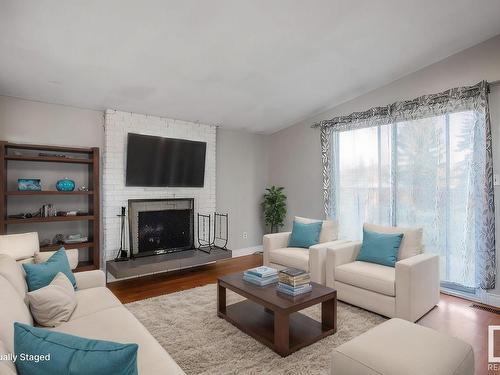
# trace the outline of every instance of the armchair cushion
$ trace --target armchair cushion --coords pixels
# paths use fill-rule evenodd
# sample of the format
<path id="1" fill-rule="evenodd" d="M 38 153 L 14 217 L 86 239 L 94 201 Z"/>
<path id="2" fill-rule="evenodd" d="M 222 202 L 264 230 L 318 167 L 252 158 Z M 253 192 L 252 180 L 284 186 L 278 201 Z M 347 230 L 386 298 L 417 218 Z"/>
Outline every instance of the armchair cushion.
<path id="1" fill-rule="evenodd" d="M 340 282 L 375 292 L 389 296 L 395 296 L 395 268 L 367 262 L 359 261 L 345 264 L 336 267 L 335 274 L 335 279 Z"/>
<path id="2" fill-rule="evenodd" d="M 269 262 L 277 264 L 282 265 L 286 267 L 292 267 L 304 270 L 309 272 L 309 251 L 308 249 L 293 247 L 285 247 L 287 248 L 275 249 L 269 251 Z"/>
<path id="3" fill-rule="evenodd" d="M 293 226 L 288 245 L 290 247 L 296 247 L 307 248 L 318 243 L 322 225 L 320 221 L 307 224 L 301 223 L 294 220 Z"/>
<path id="4" fill-rule="evenodd" d="M 422 237 L 423 237 L 423 228 L 407 228 L 399 227 L 383 226 L 365 223 L 363 229 L 374 232 L 381 233 L 392 234 L 401 233 L 404 235 L 401 243 L 398 256 L 398 260 L 402 260 L 422 253 L 423 251 Z"/>
<path id="5" fill-rule="evenodd" d="M 359 253 L 356 260 L 379 264 L 385 266 L 394 267 L 397 259 L 403 234 L 401 233 L 391 234 L 372 232 L 365 229 L 363 231 L 363 242 Z"/>
<path id="6" fill-rule="evenodd" d="M 319 240 L 319 243 L 323 243 L 338 240 L 338 222 L 334 220 L 322 220 L 322 224 Z M 318 220 L 295 216 L 294 221 L 300 222 L 306 224 L 308 224 L 321 221 L 321 220 Z"/>

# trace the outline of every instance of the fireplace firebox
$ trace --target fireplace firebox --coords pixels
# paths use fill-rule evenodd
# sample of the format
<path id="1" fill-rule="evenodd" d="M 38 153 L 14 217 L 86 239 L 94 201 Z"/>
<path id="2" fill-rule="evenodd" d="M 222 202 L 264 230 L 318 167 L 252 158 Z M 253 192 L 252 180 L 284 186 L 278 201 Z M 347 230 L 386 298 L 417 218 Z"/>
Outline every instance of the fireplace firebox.
<path id="1" fill-rule="evenodd" d="M 131 250 L 131 257 L 140 257 L 144 256 L 171 253 L 194 249 L 194 198 L 176 198 L 174 199 L 141 199 L 128 201 L 129 211 L 129 227 Z"/>

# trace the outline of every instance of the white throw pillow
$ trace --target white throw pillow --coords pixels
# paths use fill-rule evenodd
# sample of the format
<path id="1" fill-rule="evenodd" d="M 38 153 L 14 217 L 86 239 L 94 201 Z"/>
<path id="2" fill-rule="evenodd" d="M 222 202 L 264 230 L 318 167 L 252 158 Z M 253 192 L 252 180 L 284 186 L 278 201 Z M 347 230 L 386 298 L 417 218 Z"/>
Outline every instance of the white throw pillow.
<path id="1" fill-rule="evenodd" d="M 337 221 L 331 220 L 319 220 L 295 216 L 294 220 L 300 223 L 307 224 L 322 221 L 322 226 L 320 234 L 319 243 L 323 243 L 338 240 L 338 225 Z"/>
<path id="2" fill-rule="evenodd" d="M 50 284 L 44 287 L 28 293 L 28 296 L 31 312 L 35 321 L 40 325 L 50 327 L 55 327 L 64 322 L 68 321 L 73 312 L 76 307 L 77 303 L 75 292 L 72 284 L 68 277 L 60 271 L 54 278 Z"/>

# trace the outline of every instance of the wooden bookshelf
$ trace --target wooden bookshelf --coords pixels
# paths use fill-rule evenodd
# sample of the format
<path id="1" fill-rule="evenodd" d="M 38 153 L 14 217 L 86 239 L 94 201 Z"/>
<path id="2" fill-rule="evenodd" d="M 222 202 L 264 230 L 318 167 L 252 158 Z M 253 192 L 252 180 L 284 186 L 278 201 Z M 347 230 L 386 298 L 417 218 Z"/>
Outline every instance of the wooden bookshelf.
<path id="1" fill-rule="evenodd" d="M 86 148 L 44 145 L 23 144 L 0 141 L 0 235 L 8 233 L 8 227 L 12 225 L 27 224 L 39 224 L 78 221 L 88 221 L 88 235 L 92 240 L 87 242 L 74 244 L 42 246 L 39 251 L 53 251 L 58 249 L 62 246 L 88 252 L 89 261 L 80 261 L 76 271 L 84 271 L 100 268 L 100 173 L 99 168 L 100 164 L 99 151 L 98 147 Z M 11 161 L 19 162 L 83 164 L 88 166 L 88 178 L 90 191 L 83 191 L 63 192 L 50 190 L 44 191 L 8 191 L 7 186 L 9 165 Z M 21 218 L 7 218 L 7 208 L 11 197 L 28 197 L 44 196 L 79 196 L 87 198 L 87 207 L 88 215 Z M 39 155 L 39 153 L 47 153 L 52 155 Z"/>
<path id="2" fill-rule="evenodd" d="M 81 196 L 92 195 L 94 191 L 77 191 L 67 192 L 47 190 L 48 191 L 10 191 L 6 192 L 6 195 L 11 196 L 26 196 L 47 195 L 70 196 Z"/>

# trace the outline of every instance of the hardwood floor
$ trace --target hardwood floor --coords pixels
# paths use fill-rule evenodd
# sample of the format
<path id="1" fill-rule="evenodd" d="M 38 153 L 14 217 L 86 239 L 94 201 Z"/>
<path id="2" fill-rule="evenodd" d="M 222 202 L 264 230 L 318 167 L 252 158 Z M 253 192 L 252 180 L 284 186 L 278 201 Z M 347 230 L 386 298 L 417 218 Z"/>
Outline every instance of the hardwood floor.
<path id="1" fill-rule="evenodd" d="M 495 370 L 488 371 L 487 355 L 488 325 L 500 325 L 500 315 L 490 312 L 470 307 L 472 303 L 466 300 L 442 294 L 439 305 L 418 321 L 418 324 L 429 327 L 450 335 L 458 337 L 472 345 L 475 353 L 476 375 L 495 374 L 500 374 L 500 366 Z M 262 264 L 262 255 L 250 255 L 247 256 L 220 261 L 215 264 L 207 265 L 199 268 L 181 271 L 175 273 L 155 275 L 110 283 L 107 285 L 121 301 L 125 303 L 188 289 L 216 282 L 219 276 L 241 271 Z M 495 355 L 500 356 L 500 334 L 495 335 L 496 351 Z"/>

